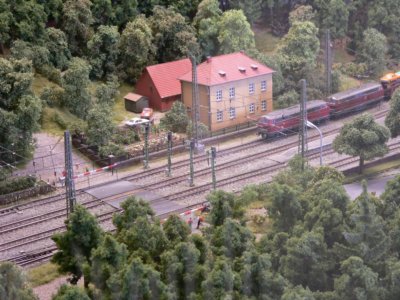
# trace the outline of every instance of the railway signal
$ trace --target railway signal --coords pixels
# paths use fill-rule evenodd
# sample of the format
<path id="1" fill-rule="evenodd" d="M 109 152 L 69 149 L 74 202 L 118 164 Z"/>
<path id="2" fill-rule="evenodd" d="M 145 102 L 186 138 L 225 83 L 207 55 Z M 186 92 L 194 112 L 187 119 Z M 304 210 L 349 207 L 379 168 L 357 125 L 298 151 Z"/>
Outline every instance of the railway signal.
<path id="1" fill-rule="evenodd" d="M 212 178 L 213 190 L 217 189 L 216 188 L 216 174 L 215 170 L 216 156 L 216 149 L 215 147 L 211 147 L 210 151 L 211 157 L 211 164 Z"/>
<path id="2" fill-rule="evenodd" d="M 194 172 L 193 159 L 193 155 L 195 147 L 195 141 L 196 140 L 192 139 L 189 144 L 190 156 L 190 168 L 189 185 L 190 187 L 194 186 Z"/>
<path id="3" fill-rule="evenodd" d="M 147 123 L 145 124 L 144 125 L 144 130 L 145 128 L 144 135 L 145 140 L 144 147 L 144 159 L 143 163 L 144 165 L 144 169 L 148 169 L 149 165 L 148 166 L 149 158 L 148 140 L 149 136 L 149 124 Z"/>
<path id="4" fill-rule="evenodd" d="M 171 165 L 172 147 L 172 133 L 170 130 L 167 134 L 168 150 L 168 167 L 166 171 L 166 173 L 167 177 L 171 177 Z"/>

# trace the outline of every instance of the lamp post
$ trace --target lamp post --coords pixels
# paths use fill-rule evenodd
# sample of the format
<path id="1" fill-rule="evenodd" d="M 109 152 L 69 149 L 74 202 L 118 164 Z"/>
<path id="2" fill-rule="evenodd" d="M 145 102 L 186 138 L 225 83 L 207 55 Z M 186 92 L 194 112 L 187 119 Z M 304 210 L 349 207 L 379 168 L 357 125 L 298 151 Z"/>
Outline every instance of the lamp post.
<path id="1" fill-rule="evenodd" d="M 314 128 L 319 132 L 320 138 L 320 166 L 322 166 L 322 142 L 323 136 L 321 131 L 316 125 L 311 122 L 307 120 L 306 123 L 306 125 L 310 128 Z"/>

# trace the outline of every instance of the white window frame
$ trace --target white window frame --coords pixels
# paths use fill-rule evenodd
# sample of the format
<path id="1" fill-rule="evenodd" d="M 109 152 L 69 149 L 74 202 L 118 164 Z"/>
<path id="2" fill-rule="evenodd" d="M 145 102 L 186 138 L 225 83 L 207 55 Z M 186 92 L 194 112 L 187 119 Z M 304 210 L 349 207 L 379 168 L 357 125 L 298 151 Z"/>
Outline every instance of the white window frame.
<path id="1" fill-rule="evenodd" d="M 220 89 L 216 91 L 216 101 L 222 101 L 222 90 Z"/>
<path id="2" fill-rule="evenodd" d="M 249 83 L 249 94 L 251 95 L 255 93 L 255 84 L 253 83 Z"/>
<path id="3" fill-rule="evenodd" d="M 265 80 L 261 81 L 261 91 L 263 91 L 263 92 L 267 90 L 267 82 L 268 81 Z"/>
<path id="4" fill-rule="evenodd" d="M 229 99 L 234 99 L 235 97 L 235 87 L 230 87 L 229 90 Z"/>
<path id="5" fill-rule="evenodd" d="M 249 113 L 255 113 L 255 103 L 250 103 L 249 106 Z"/>
<path id="6" fill-rule="evenodd" d="M 216 117 L 217 122 L 222 122 L 223 120 L 223 111 L 221 110 L 217 110 Z"/>
<path id="7" fill-rule="evenodd" d="M 262 111 L 266 111 L 267 109 L 267 100 L 262 100 L 261 103 L 261 109 Z"/>
<path id="8" fill-rule="evenodd" d="M 230 119 L 235 119 L 236 117 L 236 111 L 234 107 L 230 107 L 229 109 L 229 113 Z"/>

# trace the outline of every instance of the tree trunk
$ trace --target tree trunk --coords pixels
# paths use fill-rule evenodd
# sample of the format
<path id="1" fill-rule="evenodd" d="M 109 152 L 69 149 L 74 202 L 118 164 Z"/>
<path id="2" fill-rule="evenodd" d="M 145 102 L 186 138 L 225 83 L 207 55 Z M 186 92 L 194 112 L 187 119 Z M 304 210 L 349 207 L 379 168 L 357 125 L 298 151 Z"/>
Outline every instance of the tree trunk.
<path id="1" fill-rule="evenodd" d="M 363 155 L 360 155 L 359 168 L 359 174 L 362 174 L 364 166 L 364 159 Z"/>

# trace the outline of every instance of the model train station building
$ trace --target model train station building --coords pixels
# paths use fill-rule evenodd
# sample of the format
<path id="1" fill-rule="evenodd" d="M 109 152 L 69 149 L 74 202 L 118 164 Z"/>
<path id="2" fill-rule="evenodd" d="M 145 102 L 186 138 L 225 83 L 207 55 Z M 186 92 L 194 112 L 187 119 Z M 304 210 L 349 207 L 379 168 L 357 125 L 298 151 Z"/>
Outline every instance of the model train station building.
<path id="1" fill-rule="evenodd" d="M 199 110 L 200 121 L 208 127 L 212 132 L 246 123 L 257 118 L 273 109 L 272 98 L 272 78 L 273 70 L 248 56 L 243 51 L 234 53 L 222 55 L 208 58 L 202 63 L 197 66 L 197 75 Z M 149 99 L 150 107 L 162 111 L 168 110 L 174 101 L 181 100 L 188 109 L 188 113 L 192 113 L 193 105 L 192 88 L 193 90 L 191 64 L 189 58 L 177 61 L 147 67 L 137 83 L 135 93 L 145 96 Z"/>

